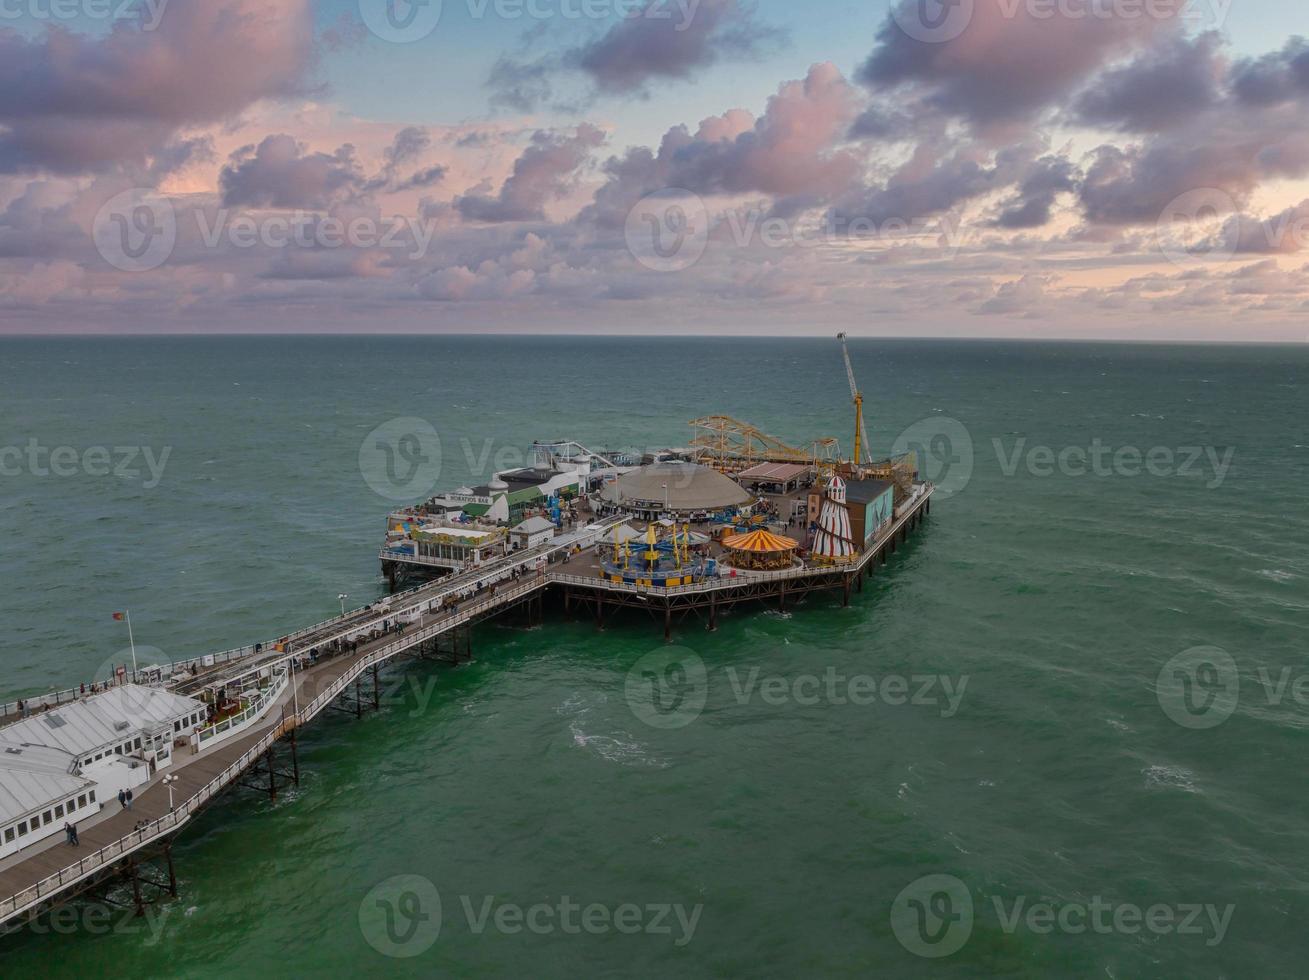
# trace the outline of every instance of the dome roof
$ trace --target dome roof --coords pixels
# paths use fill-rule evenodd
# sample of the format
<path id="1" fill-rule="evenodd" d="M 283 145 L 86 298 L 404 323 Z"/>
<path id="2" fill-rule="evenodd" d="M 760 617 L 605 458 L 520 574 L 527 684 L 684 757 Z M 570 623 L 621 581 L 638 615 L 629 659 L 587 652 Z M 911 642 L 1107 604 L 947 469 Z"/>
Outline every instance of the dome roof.
<path id="1" fill-rule="evenodd" d="M 602 498 L 621 507 L 638 507 L 653 505 L 647 509 L 682 511 L 715 510 L 748 503 L 753 496 L 729 478 L 711 468 L 692 463 L 665 462 L 642 467 L 627 473 L 603 489 Z"/>

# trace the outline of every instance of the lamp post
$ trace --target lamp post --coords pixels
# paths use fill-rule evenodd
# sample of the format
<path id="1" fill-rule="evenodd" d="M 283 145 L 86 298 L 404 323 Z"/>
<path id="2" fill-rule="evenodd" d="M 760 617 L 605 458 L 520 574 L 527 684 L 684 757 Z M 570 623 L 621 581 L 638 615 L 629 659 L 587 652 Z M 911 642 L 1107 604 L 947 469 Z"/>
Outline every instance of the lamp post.
<path id="1" fill-rule="evenodd" d="M 169 813 L 174 812 L 174 797 L 173 784 L 178 781 L 178 777 L 172 774 L 164 775 L 162 782 L 168 788 L 169 796 Z"/>
<path id="2" fill-rule="evenodd" d="M 345 601 L 348 597 L 348 594 L 344 593 L 341 593 L 337 596 L 341 606 L 341 615 L 344 617 L 346 613 L 345 606 Z"/>

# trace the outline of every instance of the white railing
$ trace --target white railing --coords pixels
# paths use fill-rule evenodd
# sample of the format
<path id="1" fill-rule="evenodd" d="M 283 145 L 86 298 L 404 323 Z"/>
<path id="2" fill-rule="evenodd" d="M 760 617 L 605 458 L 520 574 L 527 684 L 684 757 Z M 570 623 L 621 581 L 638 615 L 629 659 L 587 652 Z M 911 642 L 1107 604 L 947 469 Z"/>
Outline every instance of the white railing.
<path id="1" fill-rule="evenodd" d="M 284 693 L 288 685 L 290 673 L 289 669 L 284 669 L 279 673 L 275 673 L 272 683 L 254 696 L 244 710 L 194 734 L 191 742 L 197 749 L 205 747 L 206 743 L 211 745 L 241 731 L 249 724 L 261 717 L 268 709 L 270 705 Z"/>
<path id="2" fill-rule="evenodd" d="M 549 583 L 543 574 L 515 586 L 497 592 L 494 596 L 466 605 L 447 618 L 404 636 L 364 655 L 296 715 L 279 724 L 193 796 L 184 801 L 171 813 L 154 821 L 11 897 L 0 901 L 0 924 L 33 907 L 43 899 L 81 880 L 90 873 L 180 827 L 202 806 L 233 781 L 290 728 L 311 720 L 371 666 L 389 659 L 417 644 L 466 623 L 482 613 L 543 588 Z"/>
<path id="3" fill-rule="evenodd" d="M 284 722 L 271 731 L 236 761 L 227 767 L 193 796 L 184 801 L 171 812 L 86 857 L 9 898 L 0 900 L 0 923 L 38 905 L 40 901 L 85 878 L 89 874 L 173 831 L 189 820 L 194 813 L 240 775 L 288 729 Z"/>

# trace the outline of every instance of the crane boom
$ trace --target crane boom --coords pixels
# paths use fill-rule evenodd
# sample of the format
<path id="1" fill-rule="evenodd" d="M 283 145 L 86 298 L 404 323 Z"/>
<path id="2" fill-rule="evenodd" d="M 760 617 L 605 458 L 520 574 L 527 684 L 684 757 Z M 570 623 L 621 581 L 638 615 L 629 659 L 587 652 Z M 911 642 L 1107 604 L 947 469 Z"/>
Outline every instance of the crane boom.
<path id="1" fill-rule="evenodd" d="M 843 356 L 853 401 L 856 408 L 856 428 L 853 464 L 858 465 L 871 461 L 870 443 L 866 429 L 863 414 L 863 397 L 856 380 L 846 341 L 846 333 L 837 334 L 842 346 Z"/>

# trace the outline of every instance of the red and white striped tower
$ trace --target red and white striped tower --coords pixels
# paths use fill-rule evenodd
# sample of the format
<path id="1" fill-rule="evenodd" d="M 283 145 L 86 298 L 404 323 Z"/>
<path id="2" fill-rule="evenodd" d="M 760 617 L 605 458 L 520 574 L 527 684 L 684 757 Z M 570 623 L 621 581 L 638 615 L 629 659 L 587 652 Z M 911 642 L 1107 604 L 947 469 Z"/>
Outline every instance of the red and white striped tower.
<path id="1" fill-rule="evenodd" d="M 856 557 L 857 551 L 853 538 L 846 497 L 846 485 L 840 477 L 834 475 L 827 486 L 811 551 L 812 558 L 823 562 L 840 563 L 852 561 Z"/>

